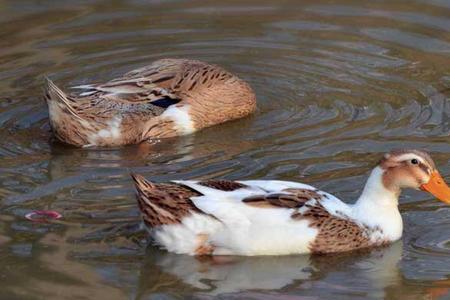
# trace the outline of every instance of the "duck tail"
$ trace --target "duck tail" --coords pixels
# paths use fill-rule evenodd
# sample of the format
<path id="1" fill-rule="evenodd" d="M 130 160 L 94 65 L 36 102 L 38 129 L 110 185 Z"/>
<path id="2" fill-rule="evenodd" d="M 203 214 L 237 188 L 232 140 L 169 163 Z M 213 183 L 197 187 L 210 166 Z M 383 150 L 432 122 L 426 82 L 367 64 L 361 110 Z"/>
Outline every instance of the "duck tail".
<path id="1" fill-rule="evenodd" d="M 135 184 L 137 201 L 144 223 L 150 228 L 163 225 L 180 224 L 182 219 L 193 212 L 200 212 L 192 203 L 190 199 L 191 196 L 198 196 L 198 193 L 194 192 L 189 189 L 174 183 L 166 184 L 159 184 L 148 181 L 142 176 L 134 173 L 130 174 L 133 179 Z"/>
<path id="2" fill-rule="evenodd" d="M 138 193 L 146 190 L 150 190 L 155 188 L 155 185 L 151 182 L 144 178 L 142 175 L 134 173 L 130 173 L 130 175 L 132 178 L 135 184 L 135 187 Z"/>
<path id="3" fill-rule="evenodd" d="M 161 214 L 163 215 L 168 213 L 159 206 L 156 200 L 153 196 L 155 189 L 157 188 L 155 184 L 145 179 L 142 175 L 131 173 L 131 176 L 134 182 L 136 191 L 136 195 L 138 206 L 142 216 L 144 223 L 150 227 L 161 225 L 158 221 L 158 215 Z"/>
<path id="4" fill-rule="evenodd" d="M 47 77 L 45 77 L 46 84 L 45 85 L 45 100 L 50 107 L 50 103 L 54 102 L 62 104 L 66 109 L 67 107 L 67 111 L 75 117 L 81 119 L 81 118 L 74 108 L 74 102 L 58 87 Z"/>

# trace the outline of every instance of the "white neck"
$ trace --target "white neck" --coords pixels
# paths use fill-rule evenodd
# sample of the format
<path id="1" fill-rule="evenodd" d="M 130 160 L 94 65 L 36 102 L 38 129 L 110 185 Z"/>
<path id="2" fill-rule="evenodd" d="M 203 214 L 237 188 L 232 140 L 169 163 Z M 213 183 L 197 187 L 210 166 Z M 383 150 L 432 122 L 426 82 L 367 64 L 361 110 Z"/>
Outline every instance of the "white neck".
<path id="1" fill-rule="evenodd" d="M 363 191 L 360 197 L 352 208 L 352 217 L 370 227 L 377 227 L 381 229 L 384 237 L 390 240 L 396 240 L 401 237 L 403 226 L 401 216 L 398 209 L 398 201 L 399 193 L 388 190 L 383 184 L 382 178 L 384 170 L 380 167 L 376 167 L 371 173 L 367 181 Z"/>
<path id="2" fill-rule="evenodd" d="M 374 168 L 369 177 L 363 190 L 361 195 L 355 205 L 363 205 L 367 202 L 373 202 L 378 206 L 384 206 L 397 207 L 398 203 L 398 199 L 399 193 L 389 190 L 384 186 L 382 178 L 384 171 L 380 166 Z"/>

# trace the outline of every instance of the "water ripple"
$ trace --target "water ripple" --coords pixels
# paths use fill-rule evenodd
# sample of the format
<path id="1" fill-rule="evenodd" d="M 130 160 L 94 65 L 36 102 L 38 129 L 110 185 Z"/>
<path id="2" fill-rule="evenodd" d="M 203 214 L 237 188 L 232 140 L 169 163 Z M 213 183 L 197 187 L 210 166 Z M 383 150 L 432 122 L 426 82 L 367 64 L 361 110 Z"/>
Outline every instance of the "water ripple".
<path id="1" fill-rule="evenodd" d="M 81 1 L 35 2 L 27 1 L 0 3 L 0 79 L 0 202 L 0 261 L 3 270 L 9 270 L 0 286 L 9 298 L 33 296 L 45 286 L 55 287 L 46 298 L 60 297 L 52 292 L 64 289 L 75 298 L 128 298 L 177 297 L 210 298 L 220 294 L 221 298 L 328 298 L 424 298 L 448 292 L 450 284 L 446 278 L 450 267 L 448 209 L 417 190 L 404 192 L 400 207 L 405 216 L 405 243 L 367 253 L 321 258 L 298 257 L 205 261 L 163 253 L 151 247 L 144 255 L 145 234 L 139 230 L 139 217 L 129 172 L 134 170 L 156 181 L 186 178 L 273 179 L 303 181 L 328 190 L 350 203 L 357 198 L 371 167 L 387 149 L 403 147 L 425 148 L 432 153 L 444 177 L 449 177 L 450 77 L 448 73 L 449 25 L 445 1 L 388 2 L 370 3 L 350 2 L 346 5 L 289 1 L 281 4 L 242 2 L 216 4 L 206 1 Z M 76 149 L 52 140 L 47 119 L 47 110 L 41 96 L 44 75 L 48 75 L 63 87 L 106 80 L 163 57 L 187 57 L 219 64 L 248 81 L 257 93 L 258 111 L 251 117 L 210 128 L 191 136 L 156 143 L 112 149 Z M 31 224 L 22 216 L 34 209 L 51 209 L 62 213 L 63 219 L 46 224 Z"/>

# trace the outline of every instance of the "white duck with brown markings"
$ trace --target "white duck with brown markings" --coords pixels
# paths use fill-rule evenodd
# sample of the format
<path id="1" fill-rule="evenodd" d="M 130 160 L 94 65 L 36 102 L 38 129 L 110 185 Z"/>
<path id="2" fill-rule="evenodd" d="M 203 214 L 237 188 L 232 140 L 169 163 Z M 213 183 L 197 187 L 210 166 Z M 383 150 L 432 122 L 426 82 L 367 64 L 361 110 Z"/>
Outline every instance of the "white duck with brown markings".
<path id="1" fill-rule="evenodd" d="M 385 245 L 401 238 L 403 229 L 402 219 L 398 207 L 398 199 L 402 188 L 410 188 L 426 190 L 434 195 L 443 202 L 450 203 L 450 189 L 439 174 L 430 156 L 425 152 L 417 150 L 394 150 L 384 156 L 376 168 L 372 171 L 361 195 L 355 204 L 347 204 L 332 195 L 305 184 L 285 181 L 265 180 L 232 181 L 224 180 L 192 181 L 175 181 L 161 184 L 149 182 L 140 175 L 132 175 L 136 185 L 138 202 L 144 222 L 156 244 L 172 252 L 193 255 L 284 255 L 306 253 L 331 253 Z"/>

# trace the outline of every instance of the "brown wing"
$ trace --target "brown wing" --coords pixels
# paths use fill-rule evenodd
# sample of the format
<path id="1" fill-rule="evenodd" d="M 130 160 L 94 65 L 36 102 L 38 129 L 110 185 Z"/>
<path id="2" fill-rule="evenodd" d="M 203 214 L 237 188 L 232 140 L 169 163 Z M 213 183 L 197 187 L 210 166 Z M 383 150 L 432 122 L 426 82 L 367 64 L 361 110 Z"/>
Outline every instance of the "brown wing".
<path id="1" fill-rule="evenodd" d="M 255 95 L 251 88 L 248 84 L 219 66 L 193 60 L 173 59 L 166 59 L 155 62 L 150 66 L 127 74 L 125 77 L 132 77 L 133 79 L 146 78 L 150 78 L 152 82 L 149 84 L 155 84 L 166 92 L 171 94 L 165 96 L 173 101 L 180 100 L 178 106 L 189 105 L 189 113 L 196 129 L 203 128 L 235 119 L 243 117 L 255 110 L 256 106 L 256 102 Z"/>
<path id="2" fill-rule="evenodd" d="M 262 195 L 248 197 L 241 200 L 246 204 L 258 207 L 263 207 L 272 208 L 276 207 L 287 208 L 299 208 L 303 207 L 306 203 L 312 200 L 320 200 L 323 196 L 315 191 L 306 189 L 286 189 L 279 193 L 273 193 Z"/>
<path id="3" fill-rule="evenodd" d="M 198 184 L 208 187 L 223 191 L 233 191 L 238 189 L 247 187 L 246 185 L 235 181 L 225 180 L 208 180 L 204 181 L 198 182 Z"/>
<path id="4" fill-rule="evenodd" d="M 258 207 L 277 208 L 275 207 L 293 209 L 291 217 L 294 220 L 308 220 L 309 226 L 318 230 L 318 234 L 310 246 L 311 252 L 318 254 L 338 252 L 367 247 L 375 245 L 381 245 L 386 241 L 377 241 L 373 244 L 369 237 L 370 231 L 380 230 L 377 228 L 367 228 L 343 216 L 338 216 L 331 214 L 324 207 L 321 202 L 324 196 L 316 191 L 303 189 L 287 189 L 280 193 L 275 193 L 259 196 L 248 197 L 242 200 L 246 204 Z M 304 207 L 308 208 L 300 211 L 298 209 Z"/>
<path id="5" fill-rule="evenodd" d="M 122 77 L 115 79 L 103 84 L 96 84 L 80 86 L 84 91 L 77 96 L 71 96 L 78 98 L 77 102 L 84 105 L 86 110 L 90 106 L 96 108 L 99 106 L 110 106 L 109 109 L 122 109 L 126 112 L 124 105 L 151 104 L 165 108 L 180 101 L 179 96 L 173 93 L 170 88 L 175 78 L 182 70 L 182 60 L 162 60 L 153 62 L 151 65 L 127 73 Z"/>
<path id="6" fill-rule="evenodd" d="M 110 81 L 111 84 L 118 81 L 127 80 L 135 80 L 145 78 L 152 83 L 156 84 L 162 88 L 169 88 L 173 86 L 173 83 L 176 77 L 186 69 L 186 65 L 189 65 L 190 62 L 195 62 L 195 61 L 184 59 L 161 59 L 156 61 L 155 61 L 149 65 L 138 69 L 133 70 L 123 75 L 123 77 Z"/>
<path id="7" fill-rule="evenodd" d="M 318 230 L 318 234 L 313 242 L 310 246 L 311 252 L 316 254 L 333 253 L 346 251 L 374 246 L 378 246 L 386 244 L 388 242 L 383 240 L 371 241 L 369 236 L 371 232 L 381 230 L 378 228 L 370 228 L 357 223 L 345 217 L 341 217 L 330 214 L 319 202 L 316 205 L 312 206 L 306 211 L 302 213 L 293 213 L 292 218 L 296 220 L 309 220 L 309 226 Z"/>
<path id="8" fill-rule="evenodd" d="M 72 94 L 71 98 L 77 99 L 73 105 L 82 110 L 87 114 L 91 108 L 98 111 L 100 106 L 105 110 L 116 110 L 127 111 L 131 109 L 150 110 L 158 111 L 156 107 L 166 108 L 183 100 L 190 103 L 205 98 L 203 94 L 205 90 L 210 90 L 212 86 L 219 86 L 229 79 L 234 78 L 232 74 L 217 66 L 194 60 L 178 59 L 161 59 L 145 67 L 131 71 L 120 77 L 103 84 L 97 84 L 78 86 L 84 90 L 79 95 Z M 161 112 L 154 114 L 158 116 Z M 150 104 L 154 106 L 149 107 Z"/>
<path id="9" fill-rule="evenodd" d="M 162 98 L 179 99 L 184 96 L 188 97 L 191 92 L 193 93 L 204 88 L 210 88 L 215 84 L 222 82 L 233 77 L 233 75 L 217 66 L 194 60 L 178 59 L 162 59 L 142 68 L 131 71 L 120 77 L 103 84 L 80 86 L 86 90 L 80 95 L 86 95 L 89 99 L 106 98 L 109 100 L 118 101 L 145 102 L 158 100 Z"/>

